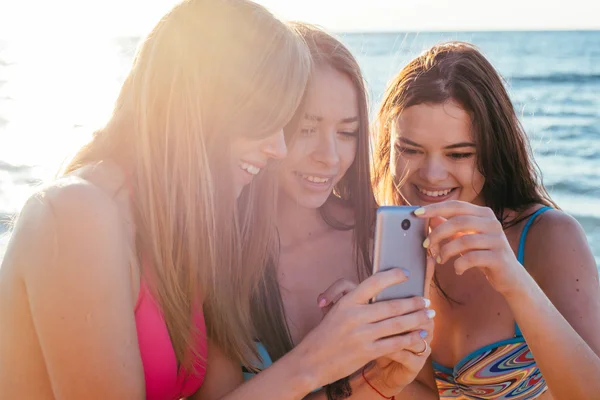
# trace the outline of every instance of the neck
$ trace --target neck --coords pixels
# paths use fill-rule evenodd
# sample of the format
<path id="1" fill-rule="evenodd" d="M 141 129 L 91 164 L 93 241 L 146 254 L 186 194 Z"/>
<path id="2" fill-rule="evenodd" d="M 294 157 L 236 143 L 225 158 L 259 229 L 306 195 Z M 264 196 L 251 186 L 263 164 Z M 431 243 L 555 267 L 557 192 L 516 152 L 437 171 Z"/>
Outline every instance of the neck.
<path id="1" fill-rule="evenodd" d="M 285 194 L 280 193 L 278 204 L 277 225 L 280 237 L 282 247 L 288 246 L 299 241 L 303 241 L 315 233 L 324 231 L 330 228 L 322 217 L 319 209 L 315 208 L 307 208 L 302 206 Z"/>

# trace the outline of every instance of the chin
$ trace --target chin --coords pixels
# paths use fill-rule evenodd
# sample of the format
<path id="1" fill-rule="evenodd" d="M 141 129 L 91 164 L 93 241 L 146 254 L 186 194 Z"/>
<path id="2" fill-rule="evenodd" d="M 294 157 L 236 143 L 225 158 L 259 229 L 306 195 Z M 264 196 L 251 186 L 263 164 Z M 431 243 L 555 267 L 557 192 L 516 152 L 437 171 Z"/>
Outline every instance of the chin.
<path id="1" fill-rule="evenodd" d="M 308 196 L 303 199 L 301 197 L 297 203 L 303 207 L 310 209 L 317 209 L 323 206 L 326 202 L 328 197 L 324 198 Z"/>
<path id="2" fill-rule="evenodd" d="M 291 202 L 297 206 L 302 207 L 306 209 L 317 209 L 324 205 L 328 198 L 328 197 L 321 194 L 318 195 L 299 192 L 291 193 L 287 192 L 286 195 Z"/>

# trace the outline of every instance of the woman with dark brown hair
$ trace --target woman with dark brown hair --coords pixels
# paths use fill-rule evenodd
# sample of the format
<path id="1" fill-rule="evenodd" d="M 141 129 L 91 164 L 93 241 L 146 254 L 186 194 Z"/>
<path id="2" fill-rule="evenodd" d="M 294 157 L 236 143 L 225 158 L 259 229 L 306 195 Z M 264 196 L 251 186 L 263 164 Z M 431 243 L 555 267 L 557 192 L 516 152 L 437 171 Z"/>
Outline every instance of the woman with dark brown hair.
<path id="1" fill-rule="evenodd" d="M 452 42 L 435 46 L 410 62 L 389 85 L 377 117 L 374 186 L 381 203 L 421 205 L 415 215 L 441 220 L 423 244 L 436 259 L 436 272 L 431 297 L 433 308 L 437 311 L 436 334 L 432 344 L 432 362 L 421 373 L 422 378 L 434 373 L 440 398 L 529 399 L 592 399 L 600 394 L 600 335 L 600 292 L 597 269 L 583 231 L 576 220 L 559 210 L 543 187 L 531 154 L 527 137 L 517 117 L 501 78 L 493 67 L 475 47 L 466 43 Z"/>

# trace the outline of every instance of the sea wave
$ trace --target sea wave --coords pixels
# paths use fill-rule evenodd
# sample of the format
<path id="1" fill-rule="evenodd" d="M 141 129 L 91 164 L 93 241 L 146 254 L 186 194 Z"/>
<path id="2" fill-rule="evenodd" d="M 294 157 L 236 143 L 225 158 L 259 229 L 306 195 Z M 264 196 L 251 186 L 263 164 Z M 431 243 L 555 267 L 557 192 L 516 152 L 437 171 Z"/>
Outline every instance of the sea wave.
<path id="1" fill-rule="evenodd" d="M 576 181 L 559 181 L 555 183 L 547 184 L 545 185 L 547 189 L 551 194 L 553 193 L 560 192 L 566 195 L 572 194 L 576 194 L 594 197 L 600 197 L 600 189 L 597 185 L 593 185 L 591 182 L 587 183 L 580 180 Z"/>
<path id="2" fill-rule="evenodd" d="M 556 83 L 560 84 L 565 83 L 580 83 L 585 84 L 596 83 L 600 83 L 600 74 L 591 74 L 569 73 L 553 73 L 555 74 L 543 75 L 519 76 L 517 75 L 508 77 L 507 81 L 514 83 L 519 83 L 552 84 Z"/>
<path id="3" fill-rule="evenodd" d="M 0 161 L 0 171 L 6 171 L 12 173 L 24 172 L 31 169 L 31 166 L 23 165 L 14 165 L 1 160 Z"/>
<path id="4" fill-rule="evenodd" d="M 523 113 L 525 116 L 536 117 L 548 117 L 571 118 L 595 118 L 600 117 L 599 113 L 590 112 L 582 111 L 550 111 L 539 109 L 538 110 L 526 111 Z"/>

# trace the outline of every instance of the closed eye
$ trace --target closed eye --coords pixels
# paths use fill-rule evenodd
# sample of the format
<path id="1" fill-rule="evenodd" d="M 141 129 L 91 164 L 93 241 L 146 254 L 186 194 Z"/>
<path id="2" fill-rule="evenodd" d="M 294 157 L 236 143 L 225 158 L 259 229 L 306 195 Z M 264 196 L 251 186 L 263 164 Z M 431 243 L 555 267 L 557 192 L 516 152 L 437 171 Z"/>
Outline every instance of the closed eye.
<path id="1" fill-rule="evenodd" d="M 403 155 L 416 155 L 422 153 L 421 151 L 413 148 L 410 148 L 402 146 L 397 146 L 398 151 Z"/>
<path id="2" fill-rule="evenodd" d="M 448 156 L 453 159 L 457 160 L 461 160 L 470 158 L 476 154 L 472 152 L 462 153 L 454 152 L 456 153 L 449 153 Z"/>
<path id="3" fill-rule="evenodd" d="M 357 137 L 359 133 L 358 130 L 354 130 L 356 131 L 347 131 L 339 132 L 337 133 L 345 138 L 343 139 L 353 139 Z"/>
<path id="4" fill-rule="evenodd" d="M 309 136 L 315 133 L 316 132 L 316 128 L 301 128 L 300 131 L 301 136 Z"/>

